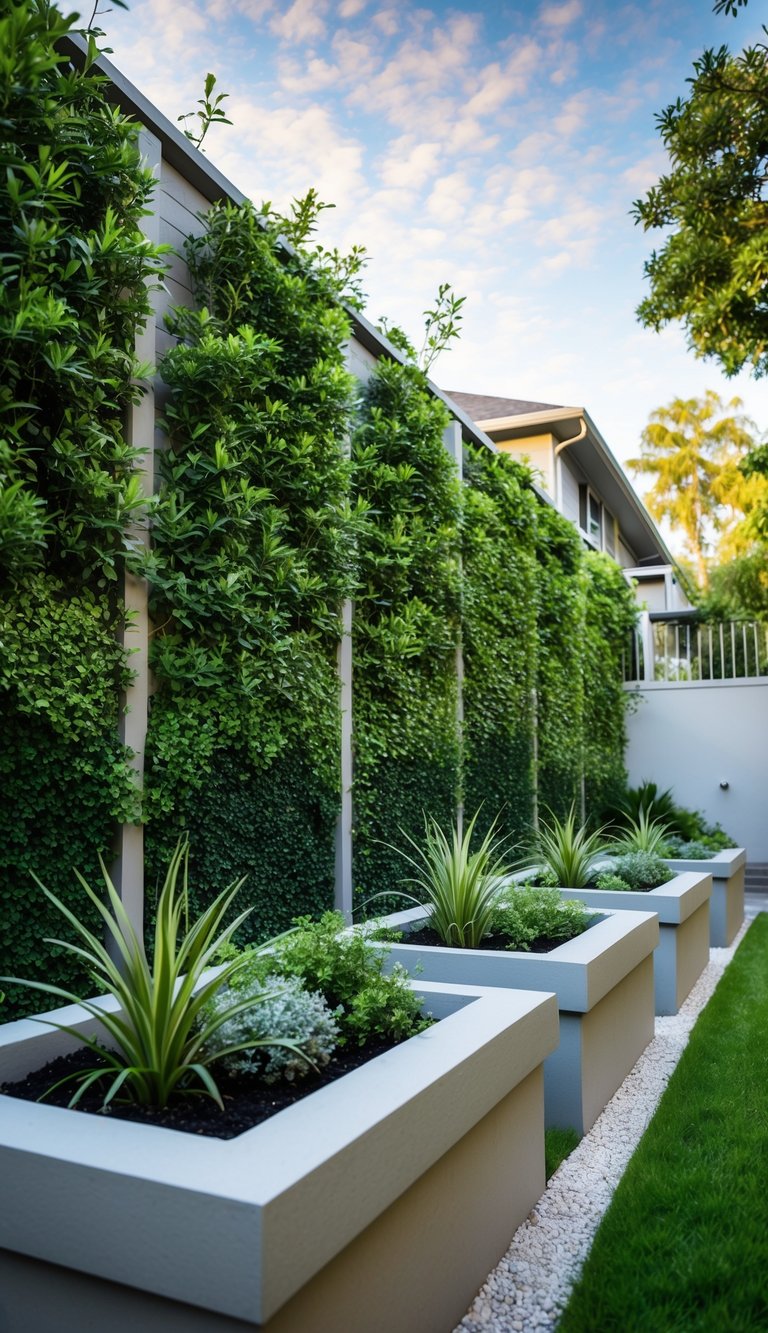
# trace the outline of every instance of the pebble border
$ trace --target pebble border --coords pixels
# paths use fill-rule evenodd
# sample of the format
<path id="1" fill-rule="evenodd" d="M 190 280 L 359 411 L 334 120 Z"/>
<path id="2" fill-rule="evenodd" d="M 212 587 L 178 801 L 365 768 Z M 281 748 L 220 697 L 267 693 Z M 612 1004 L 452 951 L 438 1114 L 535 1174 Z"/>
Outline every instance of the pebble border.
<path id="1" fill-rule="evenodd" d="M 655 1019 L 655 1036 L 589 1132 L 551 1178 L 543 1195 L 515 1234 L 508 1251 L 487 1280 L 454 1333 L 520 1333 L 554 1329 L 586 1257 L 599 1222 L 679 1060 L 698 1015 L 706 1005 L 751 922 L 746 921 L 730 948 L 711 949 L 709 962 L 676 1016 Z"/>

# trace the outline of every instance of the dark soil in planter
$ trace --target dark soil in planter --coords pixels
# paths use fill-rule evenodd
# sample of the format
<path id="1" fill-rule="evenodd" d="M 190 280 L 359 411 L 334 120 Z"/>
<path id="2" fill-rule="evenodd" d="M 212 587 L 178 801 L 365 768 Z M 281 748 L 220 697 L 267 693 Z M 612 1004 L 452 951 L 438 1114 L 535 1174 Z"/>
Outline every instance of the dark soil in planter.
<path id="1" fill-rule="evenodd" d="M 199 1135 L 228 1139 L 235 1137 L 398 1044 L 392 1041 L 381 1041 L 339 1049 L 324 1068 L 316 1072 L 310 1069 L 305 1077 L 297 1081 L 266 1084 L 255 1079 L 235 1082 L 213 1072 L 224 1103 L 223 1112 L 210 1097 L 201 1095 L 178 1097 L 163 1109 L 144 1107 L 131 1103 L 112 1103 L 105 1113 L 100 1110 L 109 1081 L 83 1095 L 74 1112 L 99 1113 L 109 1117 L 165 1127 Z M 73 1053 L 56 1059 L 17 1082 L 2 1087 L 3 1094 L 29 1101 L 36 1101 L 60 1079 L 77 1070 L 94 1068 L 96 1061 L 90 1050 L 83 1048 Z M 44 1099 L 46 1105 L 66 1107 L 75 1090 L 75 1084 L 69 1083 Z"/>
<path id="2" fill-rule="evenodd" d="M 413 944 L 425 947 L 446 947 L 443 940 L 435 930 L 424 927 L 416 931 L 412 930 L 404 933 L 402 943 Z M 476 947 L 483 951 L 505 951 L 511 948 L 521 952 L 519 945 L 507 935 L 494 934 L 485 936 Z M 525 952 L 544 954 L 566 942 L 563 938 L 554 938 L 542 936 L 529 943 Z"/>

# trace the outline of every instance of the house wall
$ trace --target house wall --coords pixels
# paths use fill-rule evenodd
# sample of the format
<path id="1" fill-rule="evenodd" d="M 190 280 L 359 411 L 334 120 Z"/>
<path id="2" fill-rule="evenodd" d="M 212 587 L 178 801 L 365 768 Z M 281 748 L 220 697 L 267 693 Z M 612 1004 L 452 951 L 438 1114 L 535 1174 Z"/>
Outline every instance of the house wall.
<path id="1" fill-rule="evenodd" d="M 553 499 L 555 495 L 554 470 L 554 439 L 551 433 L 544 433 L 521 438 L 494 440 L 500 452 L 510 453 L 516 458 L 527 463 L 540 474 L 540 485 Z"/>
<path id="2" fill-rule="evenodd" d="M 642 578 L 637 581 L 636 596 L 639 603 L 644 603 L 649 611 L 662 611 L 673 609 L 667 606 L 667 595 L 666 582 L 663 576 L 659 578 L 649 579 Z"/>
<path id="3" fill-rule="evenodd" d="M 749 862 L 768 862 L 768 820 L 765 813 L 768 788 L 768 679 L 737 682 L 692 682 L 671 685 L 649 683 L 637 692 L 638 708 L 628 716 L 627 764 L 631 786 L 650 778 L 664 788 L 670 787 L 680 804 L 702 811 L 709 821 L 721 823 L 738 845 L 746 847 Z M 729 785 L 723 791 L 721 781 Z"/>
<path id="4" fill-rule="evenodd" d="M 637 564 L 636 557 L 620 536 L 618 546 L 618 562 L 622 568 L 634 568 Z"/>
<path id="5" fill-rule="evenodd" d="M 580 496 L 579 487 L 587 480 L 584 476 L 567 457 L 567 451 L 563 451 L 560 459 L 561 475 L 561 506 L 563 514 L 578 527 L 581 528 L 580 515 Z"/>

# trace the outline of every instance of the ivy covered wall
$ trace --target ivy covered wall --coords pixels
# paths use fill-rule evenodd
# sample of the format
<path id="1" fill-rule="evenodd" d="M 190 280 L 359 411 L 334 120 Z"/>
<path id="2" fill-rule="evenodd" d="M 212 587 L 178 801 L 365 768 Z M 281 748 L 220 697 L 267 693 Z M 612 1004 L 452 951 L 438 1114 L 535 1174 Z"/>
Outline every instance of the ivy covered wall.
<path id="1" fill-rule="evenodd" d="M 0 761 L 0 971 L 79 987 L 83 980 L 60 948 L 41 944 L 44 935 L 61 936 L 68 928 L 32 880 L 32 871 L 68 903 L 83 907 L 71 867 L 98 881 L 98 852 L 109 860 L 117 821 L 138 815 L 125 749 L 118 740 L 118 709 L 128 667 L 120 642 L 123 614 L 119 593 L 128 524 L 139 499 L 132 451 L 123 431 L 124 413 L 136 394 L 135 335 L 150 310 L 147 283 L 161 264 L 139 229 L 152 182 L 139 163 L 135 128 L 104 100 L 104 81 L 89 67 L 76 71 L 54 47 L 73 24 L 47 5 L 4 8 L 0 23 L 3 182 L 0 191 L 0 362 Z M 7 987 L 3 1016 L 23 1011 L 28 1001 L 16 987 Z"/>
<path id="2" fill-rule="evenodd" d="M 538 510 L 535 531 L 537 631 L 538 647 L 536 682 L 537 707 L 538 791 L 539 808 L 562 818 L 573 803 L 580 809 L 585 736 L 583 659 L 585 623 L 585 602 L 582 569 L 584 554 L 581 540 L 573 524 L 549 506 L 541 505 Z M 599 636 L 601 627 L 595 626 L 595 636 Z"/>
<path id="3" fill-rule="evenodd" d="M 594 819 L 600 819 L 605 810 L 616 807 L 626 785 L 625 755 L 627 743 L 626 718 L 628 697 L 623 687 L 623 659 L 637 615 L 637 606 L 619 567 L 607 555 L 586 551 L 582 557 L 585 603 L 582 647 L 584 762 L 586 807 Z"/>
<path id="4" fill-rule="evenodd" d="M 443 443 L 449 413 L 427 388 L 424 375 L 415 367 L 382 360 L 369 381 L 353 441 L 354 494 L 368 513 L 358 542 L 358 571 L 353 622 L 353 742 L 354 872 L 357 894 L 362 900 L 393 887 L 403 875 L 403 860 L 392 847 L 406 846 L 403 834 L 421 838 L 426 813 L 447 824 L 455 817 L 459 756 L 456 659 L 459 623 L 459 535 L 460 489 L 456 468 Z"/>
<path id="5" fill-rule="evenodd" d="M 494 454 L 475 446 L 466 455 L 462 538 L 463 582 L 464 739 L 463 804 L 469 818 L 478 812 L 477 835 L 481 838 L 495 818 L 502 834 L 518 841 L 530 828 L 533 815 L 535 691 L 538 654 L 536 535 L 538 502 L 532 488 L 530 471 L 506 454 Z"/>
<path id="6" fill-rule="evenodd" d="M 295 914 L 328 909 L 334 902 L 334 836 L 339 797 L 340 718 L 336 663 L 341 601 L 352 588 L 355 525 L 349 498 L 349 464 L 343 448 L 351 413 L 352 381 L 344 367 L 343 345 L 349 325 L 322 273 L 308 270 L 298 255 L 288 256 L 252 207 L 223 204 L 210 210 L 205 237 L 187 242 L 186 256 L 199 310 L 178 312 L 173 328 L 180 340 L 159 367 L 171 392 L 164 416 L 169 444 L 160 455 L 161 487 L 153 524 L 153 549 L 147 565 L 154 634 L 151 662 L 158 683 L 149 718 L 146 789 L 147 859 L 154 885 L 180 832 L 189 830 L 193 880 L 203 901 L 237 877 L 248 876 L 239 904 L 254 906 L 243 933 L 262 938 L 288 926 Z"/>

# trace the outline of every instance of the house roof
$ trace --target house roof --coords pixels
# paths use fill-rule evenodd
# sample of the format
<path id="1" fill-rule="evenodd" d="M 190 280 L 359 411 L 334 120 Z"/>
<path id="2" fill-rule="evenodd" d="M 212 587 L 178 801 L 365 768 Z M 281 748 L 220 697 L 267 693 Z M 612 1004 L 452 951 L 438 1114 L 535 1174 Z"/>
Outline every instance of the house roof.
<path id="1" fill-rule="evenodd" d="M 511 417 L 533 413 L 562 410 L 560 405 L 508 398 L 476 394 L 447 390 L 449 397 L 460 406 L 477 422 L 499 418 Z"/>
<path id="2" fill-rule="evenodd" d="M 524 438 L 538 432 L 551 434 L 558 444 L 569 440 L 568 453 L 618 520 L 626 543 L 631 548 L 638 565 L 677 565 L 651 517 L 593 421 L 584 407 L 547 404 L 499 396 L 477 395 L 460 392 L 449 396 L 469 413 L 494 442 Z M 574 440 L 581 432 L 582 422 L 584 426 L 583 438 Z"/>

